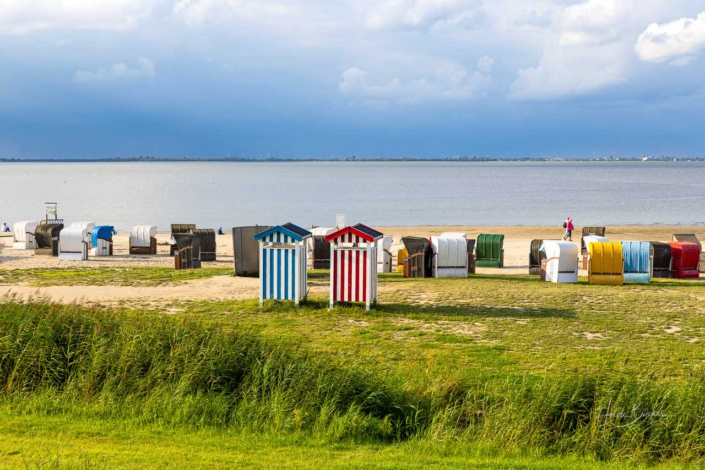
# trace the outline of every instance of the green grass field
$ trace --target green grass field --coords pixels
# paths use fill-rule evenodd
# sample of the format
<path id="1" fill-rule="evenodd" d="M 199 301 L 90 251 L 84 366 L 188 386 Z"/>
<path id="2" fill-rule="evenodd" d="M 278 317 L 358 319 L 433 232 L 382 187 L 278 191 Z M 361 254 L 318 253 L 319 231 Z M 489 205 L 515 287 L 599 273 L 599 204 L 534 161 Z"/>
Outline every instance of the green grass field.
<path id="1" fill-rule="evenodd" d="M 8 466 L 106 468 L 182 467 L 429 468 L 615 468 L 653 466 L 676 468 L 705 464 L 705 283 L 660 280 L 644 286 L 551 285 L 530 277 L 474 276 L 466 280 L 405 280 L 394 274 L 381 276 L 380 304 L 369 313 L 354 305 L 327 310 L 327 297 L 320 288 L 298 309 L 290 303 L 267 302 L 261 310 L 256 301 L 182 302 L 179 316 L 139 310 L 112 310 L 8 301 L 0 305 L 0 416 L 0 461 Z M 311 285 L 325 285 L 326 273 L 313 272 Z M 90 282 L 100 282 L 109 275 L 97 269 Z"/>

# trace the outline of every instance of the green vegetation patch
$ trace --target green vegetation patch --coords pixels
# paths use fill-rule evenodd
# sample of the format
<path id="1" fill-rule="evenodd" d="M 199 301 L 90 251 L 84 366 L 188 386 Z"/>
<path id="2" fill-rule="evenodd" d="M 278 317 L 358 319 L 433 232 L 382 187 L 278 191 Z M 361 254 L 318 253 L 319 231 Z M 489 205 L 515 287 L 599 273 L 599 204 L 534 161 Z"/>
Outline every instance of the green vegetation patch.
<path id="1" fill-rule="evenodd" d="M 34 416 L 67 419 L 66 429 L 80 442 L 95 445 L 95 422 L 106 422 L 128 434 L 137 426 L 161 429 L 155 449 L 164 448 L 173 432 L 184 429 L 224 436 L 277 436 L 274 440 L 292 446 L 301 460 L 302 448 L 314 453 L 311 444 L 326 446 L 319 456 L 338 446 L 363 446 L 361 455 L 389 452 L 388 466 L 414 466 L 413 456 L 425 447 L 431 449 L 428 465 L 442 464 L 434 458 L 446 452 L 451 466 L 477 461 L 469 449 L 485 449 L 500 466 L 502 455 L 531 455 L 550 464 L 553 459 L 654 463 L 663 462 L 702 463 L 705 455 L 705 375 L 695 370 L 686 381 L 671 381 L 651 374 L 625 375 L 564 370 L 559 374 L 505 373 L 492 377 L 432 374 L 404 382 L 403 375 L 419 369 L 394 366 L 393 359 L 373 364 L 362 348 L 343 345 L 348 354 L 346 360 L 308 343 L 263 334 L 246 325 L 223 325 L 196 315 L 162 316 L 39 302 L 20 303 L 8 300 L 0 305 L 0 413 L 19 423 L 25 415 L 28 422 L 0 432 L 4 457 L 13 458 L 28 451 L 17 434 L 36 425 L 44 433 Z M 478 354 L 491 359 L 481 368 L 499 367 L 506 352 L 502 346 L 437 341 L 439 334 L 428 338 L 451 354 Z M 276 306 L 267 311 L 270 317 L 302 314 L 288 306 Z M 417 348 L 418 364 L 432 366 L 438 358 L 434 352 L 427 355 Z M 257 440 L 233 438 L 247 450 Z M 391 357 L 400 351 L 384 346 L 382 353 Z M 406 462 L 399 446 L 410 450 Z M 111 436 L 104 436 L 105 446 L 110 446 Z M 517 468 L 534 468 L 525 461 Z M 89 431 L 77 432 L 82 422 Z M 388 334 L 407 334 L 392 329 Z"/>
<path id="2" fill-rule="evenodd" d="M 151 287 L 169 284 L 173 284 L 193 280 L 233 274 L 233 269 L 224 267 L 204 267 L 200 269 L 186 270 L 178 270 L 168 267 L 93 267 L 89 268 L 57 268 L 35 269 L 0 270 L 0 284 L 12 285 L 25 284 L 34 287 L 69 286 L 140 286 Z"/>

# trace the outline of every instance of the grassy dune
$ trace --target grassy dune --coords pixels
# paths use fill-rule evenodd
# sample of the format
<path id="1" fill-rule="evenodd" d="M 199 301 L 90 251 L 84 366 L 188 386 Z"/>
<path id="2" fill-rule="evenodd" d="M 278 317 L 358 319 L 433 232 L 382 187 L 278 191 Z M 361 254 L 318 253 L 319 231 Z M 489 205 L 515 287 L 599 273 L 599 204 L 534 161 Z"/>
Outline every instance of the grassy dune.
<path id="1" fill-rule="evenodd" d="M 396 275 L 384 275 L 384 303 L 371 312 L 347 305 L 328 311 L 324 295 L 318 292 L 298 310 L 290 304 L 269 303 L 261 310 L 255 301 L 183 303 L 181 316 L 171 316 L 11 301 L 0 304 L 0 413 L 9 425 L 0 430 L 0 457 L 14 465 L 97 467 L 118 465 L 149 466 L 165 460 L 175 466 L 284 465 L 312 468 L 324 466 L 389 467 L 593 468 L 659 464 L 673 467 L 705 463 L 705 404 L 703 284 L 665 281 L 646 286 L 605 287 L 547 285 L 532 278 L 480 276 L 467 280 L 404 280 Z M 312 285 L 326 283 L 323 273 L 313 273 Z"/>

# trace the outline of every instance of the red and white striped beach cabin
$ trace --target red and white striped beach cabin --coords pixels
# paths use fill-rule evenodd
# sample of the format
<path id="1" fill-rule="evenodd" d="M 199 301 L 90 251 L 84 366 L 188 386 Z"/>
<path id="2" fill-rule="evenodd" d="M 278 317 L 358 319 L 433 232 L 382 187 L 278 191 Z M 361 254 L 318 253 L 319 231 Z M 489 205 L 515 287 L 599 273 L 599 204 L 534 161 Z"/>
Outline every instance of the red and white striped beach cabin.
<path id="1" fill-rule="evenodd" d="M 377 303 L 377 245 L 383 234 L 363 224 L 357 224 L 336 231 L 326 236 L 325 241 L 331 243 L 330 306 L 334 306 L 335 302 L 364 302 L 368 311 L 372 302 Z"/>

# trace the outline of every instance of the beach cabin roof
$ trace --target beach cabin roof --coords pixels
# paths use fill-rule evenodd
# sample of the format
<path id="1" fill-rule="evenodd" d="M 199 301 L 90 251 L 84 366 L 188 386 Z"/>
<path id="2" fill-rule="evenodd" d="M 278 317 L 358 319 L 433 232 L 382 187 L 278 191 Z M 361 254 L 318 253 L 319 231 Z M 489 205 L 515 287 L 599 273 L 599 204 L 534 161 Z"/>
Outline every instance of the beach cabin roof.
<path id="1" fill-rule="evenodd" d="M 355 224 L 357 225 L 345 227 L 333 233 L 326 236 L 325 240 L 330 242 L 334 240 L 343 238 L 345 242 L 358 243 L 362 241 L 367 242 L 375 242 L 383 237 L 382 233 L 363 224 Z"/>
<path id="2" fill-rule="evenodd" d="M 22 242 L 26 240 L 26 234 L 29 233 L 34 234 L 39 223 L 35 221 L 23 221 L 21 222 L 17 222 L 13 224 L 13 230 L 14 240 L 18 242 Z"/>
<path id="3" fill-rule="evenodd" d="M 109 226 L 105 225 L 103 226 L 98 226 L 94 227 L 91 231 L 91 238 L 93 246 L 98 246 L 98 239 L 108 240 L 112 240 L 112 235 L 117 234 L 113 226 Z"/>
<path id="4" fill-rule="evenodd" d="M 282 241 L 286 243 L 291 241 L 300 242 L 307 239 L 312 236 L 311 232 L 292 223 L 287 223 L 282 225 L 276 226 L 255 235 L 254 239 L 257 241 L 266 241 L 275 242 Z"/>

